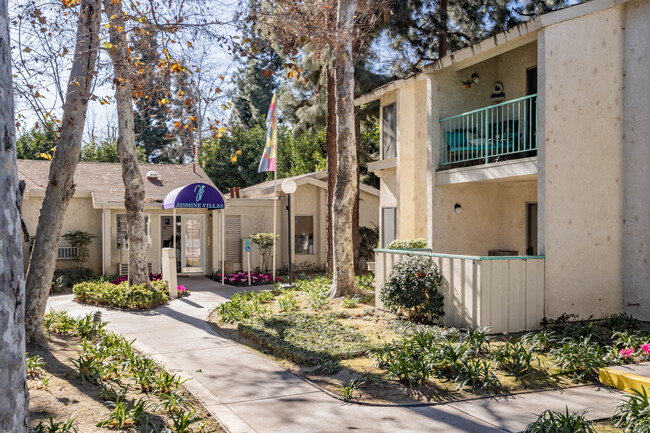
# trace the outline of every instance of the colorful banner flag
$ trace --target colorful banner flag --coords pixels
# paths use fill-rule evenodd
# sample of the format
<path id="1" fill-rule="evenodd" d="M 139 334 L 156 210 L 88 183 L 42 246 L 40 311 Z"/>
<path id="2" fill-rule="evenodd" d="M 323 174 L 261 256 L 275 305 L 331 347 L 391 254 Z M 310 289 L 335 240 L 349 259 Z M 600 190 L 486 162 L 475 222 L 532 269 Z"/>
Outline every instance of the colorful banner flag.
<path id="1" fill-rule="evenodd" d="M 259 167 L 258 172 L 276 171 L 277 140 L 277 108 L 276 93 L 274 92 L 267 116 L 267 137 L 266 144 Z"/>

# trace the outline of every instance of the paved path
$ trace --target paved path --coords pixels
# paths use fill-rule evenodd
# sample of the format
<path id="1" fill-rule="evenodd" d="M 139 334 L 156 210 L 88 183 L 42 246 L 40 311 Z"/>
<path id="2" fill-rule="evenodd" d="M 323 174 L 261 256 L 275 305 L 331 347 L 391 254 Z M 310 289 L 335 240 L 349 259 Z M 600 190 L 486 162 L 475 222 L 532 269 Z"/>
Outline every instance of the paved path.
<path id="1" fill-rule="evenodd" d="M 549 391 L 447 404 L 430 407 L 407 408 L 346 405 L 328 396 L 268 359 L 215 333 L 206 321 L 211 308 L 241 289 L 223 287 L 203 277 L 180 278 L 179 284 L 185 284 L 192 293 L 190 297 L 179 299 L 149 312 L 128 312 L 81 305 L 72 301 L 72 295 L 56 295 L 49 298 L 48 306 L 57 310 L 65 310 L 75 315 L 101 309 L 104 320 L 110 321 L 109 328 L 137 340 L 136 348 L 150 355 L 169 370 L 191 380 L 185 384 L 217 418 L 230 433 L 251 432 L 265 433 L 332 432 L 354 431 L 359 432 L 519 432 L 545 409 L 563 410 L 567 404 L 571 411 L 586 409 L 591 420 L 610 417 L 621 396 L 620 392 L 594 386 L 585 386 L 562 391 Z"/>

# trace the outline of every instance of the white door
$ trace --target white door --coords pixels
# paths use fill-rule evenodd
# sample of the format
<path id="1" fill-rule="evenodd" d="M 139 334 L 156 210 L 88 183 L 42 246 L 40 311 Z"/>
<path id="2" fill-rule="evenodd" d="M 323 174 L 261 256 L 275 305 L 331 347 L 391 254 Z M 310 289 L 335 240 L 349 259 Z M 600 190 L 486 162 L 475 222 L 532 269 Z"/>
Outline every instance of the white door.
<path id="1" fill-rule="evenodd" d="M 181 216 L 182 239 L 181 244 L 181 273 L 203 273 L 204 270 L 202 240 L 203 240 L 203 218 L 200 216 Z"/>

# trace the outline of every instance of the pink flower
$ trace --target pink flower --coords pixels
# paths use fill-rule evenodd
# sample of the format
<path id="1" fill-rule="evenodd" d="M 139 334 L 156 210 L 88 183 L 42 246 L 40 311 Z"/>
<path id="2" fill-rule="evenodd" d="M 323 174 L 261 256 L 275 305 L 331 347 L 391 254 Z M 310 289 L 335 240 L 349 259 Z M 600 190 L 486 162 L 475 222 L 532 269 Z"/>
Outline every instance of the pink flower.
<path id="1" fill-rule="evenodd" d="M 645 352 L 646 354 L 650 354 L 650 344 L 646 343 L 641 346 L 641 350 Z"/>
<path id="2" fill-rule="evenodd" d="M 186 287 L 183 285 L 179 285 L 181 286 L 177 286 L 177 290 L 180 292 L 186 291 Z"/>
<path id="3" fill-rule="evenodd" d="M 620 355 L 624 358 L 628 358 L 632 356 L 634 352 L 634 349 L 632 348 L 628 349 L 621 349 L 620 351 Z"/>

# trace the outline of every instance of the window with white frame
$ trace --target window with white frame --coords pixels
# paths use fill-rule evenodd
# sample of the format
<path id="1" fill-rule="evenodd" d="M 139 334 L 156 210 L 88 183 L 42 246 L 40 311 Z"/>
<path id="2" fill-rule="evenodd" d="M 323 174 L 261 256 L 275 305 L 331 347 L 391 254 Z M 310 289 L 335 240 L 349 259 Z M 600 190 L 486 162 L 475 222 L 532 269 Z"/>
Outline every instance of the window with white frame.
<path id="1" fill-rule="evenodd" d="M 392 241 L 396 239 L 396 207 L 382 207 L 381 224 L 381 242 L 382 248 L 386 248 Z"/>
<path id="2" fill-rule="evenodd" d="M 382 132 L 381 138 L 382 150 L 381 154 L 383 159 L 390 159 L 396 157 L 396 104 L 394 103 L 382 107 Z"/>
<path id="3" fill-rule="evenodd" d="M 295 234 L 294 238 L 295 242 L 295 254 L 314 254 L 314 216 L 295 216 Z"/>
<path id="4" fill-rule="evenodd" d="M 116 249 L 128 249 L 128 227 L 127 218 L 125 214 L 116 214 Z M 151 219 L 149 214 L 145 214 L 145 235 L 147 239 L 147 247 L 151 249 Z"/>

